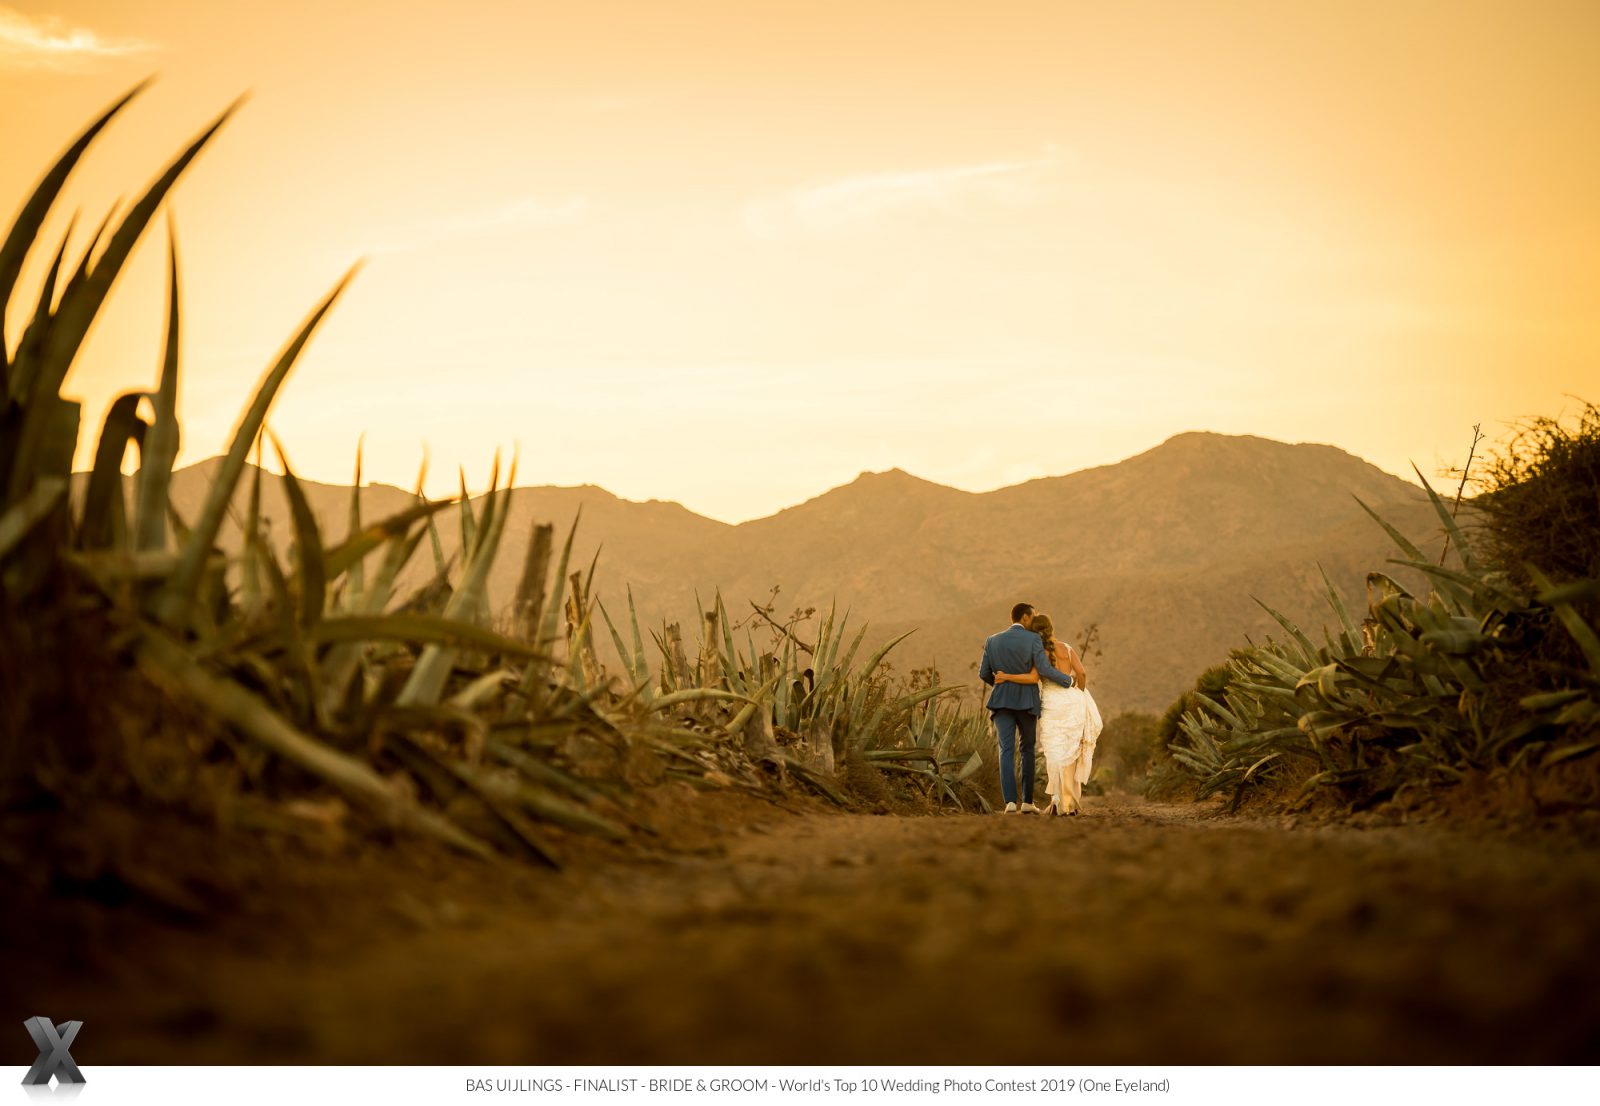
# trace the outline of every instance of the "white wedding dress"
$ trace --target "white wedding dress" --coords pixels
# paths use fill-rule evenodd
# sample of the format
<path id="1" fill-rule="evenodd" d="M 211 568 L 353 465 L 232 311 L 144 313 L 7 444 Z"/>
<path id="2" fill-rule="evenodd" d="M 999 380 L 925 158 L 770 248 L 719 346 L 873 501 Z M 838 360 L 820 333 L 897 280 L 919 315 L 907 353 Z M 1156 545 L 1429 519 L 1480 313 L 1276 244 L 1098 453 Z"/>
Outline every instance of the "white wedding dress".
<path id="1" fill-rule="evenodd" d="M 1067 688 L 1046 679 L 1041 684 L 1041 713 L 1037 729 L 1038 745 L 1046 759 L 1047 793 L 1053 797 L 1058 813 L 1075 813 L 1081 806 L 1081 787 L 1091 777 L 1094 749 L 1104 724 L 1096 703 L 1088 690 L 1077 687 Z"/>

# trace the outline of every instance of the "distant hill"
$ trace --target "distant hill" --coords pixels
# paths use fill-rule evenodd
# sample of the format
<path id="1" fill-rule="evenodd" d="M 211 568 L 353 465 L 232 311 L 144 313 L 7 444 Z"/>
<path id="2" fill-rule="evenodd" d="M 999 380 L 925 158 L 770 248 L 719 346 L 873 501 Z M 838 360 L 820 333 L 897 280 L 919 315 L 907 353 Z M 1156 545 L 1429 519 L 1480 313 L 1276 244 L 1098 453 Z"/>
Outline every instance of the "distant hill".
<path id="1" fill-rule="evenodd" d="M 1091 682 L 1103 710 L 1160 709 L 1231 646 L 1277 630 L 1252 595 L 1317 629 L 1327 620 L 1319 564 L 1348 595 L 1359 595 L 1366 573 L 1393 555 L 1388 538 L 1360 511 L 1357 495 L 1416 540 L 1433 540 L 1439 526 L 1420 489 L 1334 447 L 1190 432 L 1123 462 L 980 494 L 945 487 L 896 470 L 868 475 L 769 517 L 734 526 L 704 518 L 673 502 L 627 502 L 595 486 L 518 488 L 490 591 L 496 609 L 510 601 L 534 524 L 551 520 L 561 537 L 582 508 L 574 562 L 584 569 L 603 544 L 595 590 L 613 613 L 626 609 L 625 588 L 631 584 L 644 621 L 676 620 L 693 640 L 696 591 L 708 601 L 719 588 L 736 620 L 779 585 L 779 611 L 833 602 L 873 624 L 873 639 L 914 627 L 919 631 L 891 656 L 900 670 L 936 662 L 947 682 L 971 681 L 984 636 L 1007 625 L 1010 604 L 1021 598 L 1052 614 L 1060 631 L 1074 640 L 1091 623 L 1098 626 L 1098 653 L 1089 659 Z M 307 482 L 306 489 L 326 538 L 344 534 L 350 489 Z M 213 460 L 176 473 L 173 500 L 185 518 L 196 514 L 216 466 Z M 291 536 L 281 479 L 266 476 L 263 508 L 281 545 Z M 411 494 L 382 484 L 362 489 L 363 510 L 369 520 L 404 507 Z M 460 545 L 454 508 L 440 515 L 441 539 L 448 555 Z M 433 568 L 425 545 L 405 582 L 419 584 Z"/>

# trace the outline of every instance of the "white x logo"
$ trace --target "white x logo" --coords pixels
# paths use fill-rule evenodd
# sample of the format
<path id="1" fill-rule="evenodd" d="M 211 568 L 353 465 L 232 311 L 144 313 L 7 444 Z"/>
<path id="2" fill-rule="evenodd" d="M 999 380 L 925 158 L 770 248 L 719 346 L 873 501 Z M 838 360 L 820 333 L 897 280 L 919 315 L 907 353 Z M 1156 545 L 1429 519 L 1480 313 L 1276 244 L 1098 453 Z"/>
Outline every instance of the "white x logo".
<path id="1" fill-rule="evenodd" d="M 68 1051 L 83 1024 L 79 1021 L 68 1021 L 56 1026 L 44 1017 L 33 1017 L 23 1023 L 39 1050 L 39 1055 L 21 1082 L 25 1085 L 47 1085 L 53 1073 L 60 1083 L 84 1083 L 85 1079 Z"/>

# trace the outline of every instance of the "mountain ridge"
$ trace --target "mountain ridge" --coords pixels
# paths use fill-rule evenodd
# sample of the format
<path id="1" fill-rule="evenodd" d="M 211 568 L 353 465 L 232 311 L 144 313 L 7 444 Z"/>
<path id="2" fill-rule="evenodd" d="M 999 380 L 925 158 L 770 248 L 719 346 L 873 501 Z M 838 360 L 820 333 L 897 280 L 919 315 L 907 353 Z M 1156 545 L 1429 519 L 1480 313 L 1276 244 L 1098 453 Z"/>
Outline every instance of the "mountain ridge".
<path id="1" fill-rule="evenodd" d="M 919 631 L 890 656 L 901 670 L 938 662 L 947 682 L 969 682 L 982 638 L 1002 624 L 1012 602 L 1023 598 L 1055 616 L 1059 634 L 1072 640 L 1087 625 L 1098 624 L 1101 652 L 1090 658 L 1092 681 L 1104 712 L 1160 708 L 1231 646 L 1278 630 L 1251 598 L 1254 594 L 1315 630 L 1324 617 L 1318 561 L 1347 595 L 1359 593 L 1368 570 L 1386 568 L 1390 542 L 1353 499 L 1357 495 L 1419 543 L 1432 540 L 1438 524 L 1422 490 L 1335 446 L 1191 431 L 1119 462 L 979 493 L 952 488 L 897 469 L 868 474 L 768 516 L 731 525 L 669 500 L 630 501 L 594 485 L 517 487 L 513 493 L 502 552 L 488 581 L 494 608 L 510 603 L 534 526 L 553 522 L 560 540 L 582 509 L 573 566 L 585 568 L 601 547 L 596 590 L 615 617 L 631 586 L 644 626 L 679 621 L 692 639 L 698 620 L 695 603 L 722 591 L 732 618 L 741 620 L 776 587 L 779 617 L 800 606 L 851 608 L 872 623 L 872 641 L 914 626 Z M 350 488 L 301 480 L 325 540 L 339 540 L 346 528 Z M 193 517 L 209 485 L 210 462 L 174 473 L 174 503 L 183 517 Z M 291 528 L 281 478 L 263 473 L 263 508 L 278 546 L 287 548 Z M 369 520 L 403 509 L 414 497 L 392 485 L 368 484 L 361 489 L 362 515 Z M 460 547 L 455 507 L 439 514 L 440 541 L 448 558 Z M 418 586 L 434 572 L 426 546 L 401 579 L 401 589 Z M 236 548 L 238 532 L 230 526 L 221 541 Z"/>

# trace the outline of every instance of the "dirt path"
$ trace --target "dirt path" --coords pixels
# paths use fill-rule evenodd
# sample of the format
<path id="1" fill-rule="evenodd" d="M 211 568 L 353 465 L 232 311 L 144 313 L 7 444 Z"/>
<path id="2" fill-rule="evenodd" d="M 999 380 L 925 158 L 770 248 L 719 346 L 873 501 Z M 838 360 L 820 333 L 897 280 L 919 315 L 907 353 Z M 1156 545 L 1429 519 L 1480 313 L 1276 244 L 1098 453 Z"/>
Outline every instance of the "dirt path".
<path id="1" fill-rule="evenodd" d="M 696 854 L 603 863 L 558 876 L 524 876 L 485 886 L 484 877 L 371 879 L 365 898 L 320 912 L 293 940 L 258 929 L 152 938 L 100 974 L 36 991 L 86 1021 L 83 1062 L 601 1062 L 1492 1062 L 1600 1060 L 1600 833 L 1508 837 L 1488 830 L 1309 828 L 1202 817 L 1196 808 L 1099 799 L 1080 819 L 758 814 Z"/>

